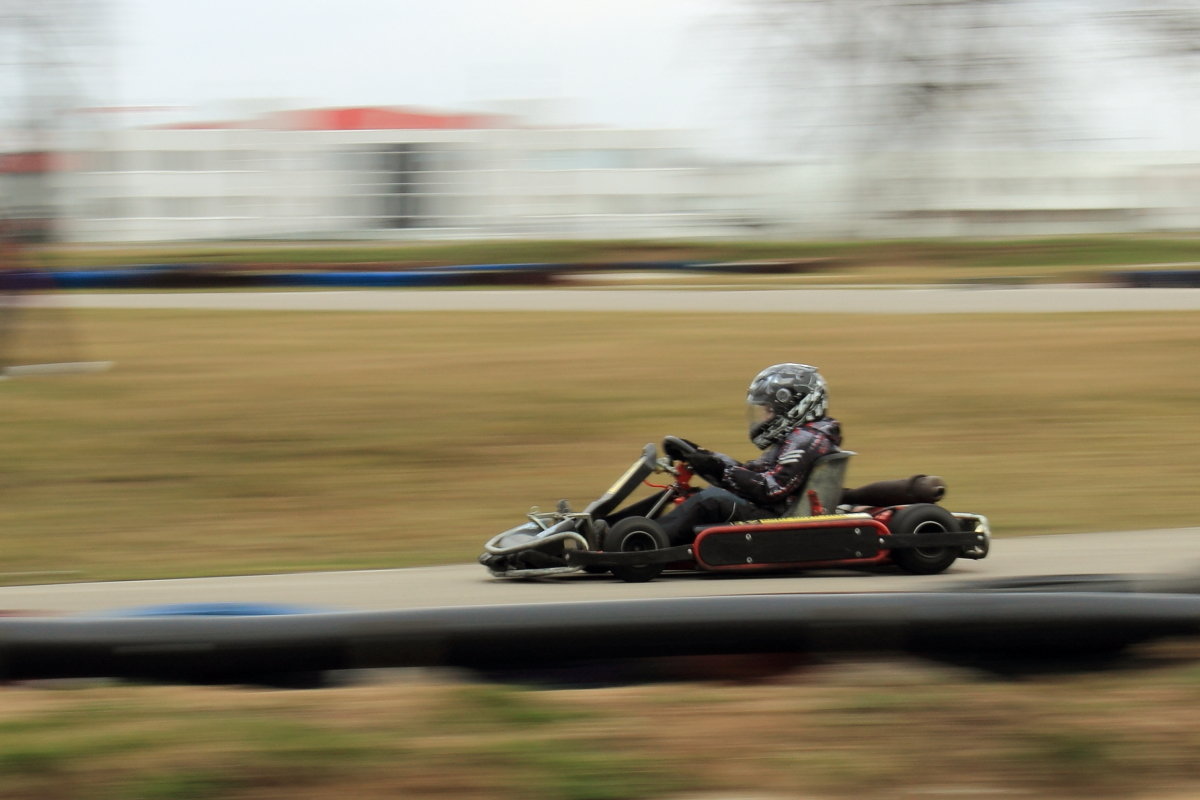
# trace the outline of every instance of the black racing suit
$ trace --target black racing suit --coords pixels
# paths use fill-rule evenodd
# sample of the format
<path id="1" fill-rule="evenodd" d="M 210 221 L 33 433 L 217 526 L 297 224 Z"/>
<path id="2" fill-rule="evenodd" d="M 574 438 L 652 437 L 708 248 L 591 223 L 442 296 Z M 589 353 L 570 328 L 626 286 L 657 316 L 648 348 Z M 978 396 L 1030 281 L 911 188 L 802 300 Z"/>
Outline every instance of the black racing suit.
<path id="1" fill-rule="evenodd" d="M 687 544 L 694 540 L 696 526 L 737 521 L 778 517 L 786 513 L 803 487 L 817 458 L 838 450 L 842 440 L 840 425 L 836 420 L 826 417 L 794 428 L 779 442 L 766 449 L 758 459 L 742 463 L 724 454 L 705 452 L 695 463 L 696 473 L 713 485 L 690 497 L 659 520 L 672 545 Z"/>

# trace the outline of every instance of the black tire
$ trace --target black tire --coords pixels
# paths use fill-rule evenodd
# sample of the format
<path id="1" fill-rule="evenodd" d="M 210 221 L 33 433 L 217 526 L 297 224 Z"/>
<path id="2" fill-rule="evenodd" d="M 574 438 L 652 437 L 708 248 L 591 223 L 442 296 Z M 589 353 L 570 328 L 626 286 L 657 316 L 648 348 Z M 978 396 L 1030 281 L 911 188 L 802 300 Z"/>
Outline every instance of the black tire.
<path id="1" fill-rule="evenodd" d="M 886 525 L 893 534 L 919 534 L 925 532 L 944 532 L 961 530 L 958 521 L 951 513 L 940 507 L 932 504 L 916 504 L 899 508 Z M 926 575 L 941 573 L 953 564 L 959 556 L 959 548 L 951 547 L 898 549 L 891 552 L 892 562 L 909 573 Z"/>
<path id="2" fill-rule="evenodd" d="M 635 516 L 623 519 L 613 524 L 603 535 L 603 550 L 607 552 L 642 552 L 668 548 L 669 544 L 666 534 L 657 523 L 647 518 Z M 664 570 L 665 564 L 629 564 L 611 567 L 611 571 L 615 577 L 626 582 L 646 582 L 658 576 Z"/>

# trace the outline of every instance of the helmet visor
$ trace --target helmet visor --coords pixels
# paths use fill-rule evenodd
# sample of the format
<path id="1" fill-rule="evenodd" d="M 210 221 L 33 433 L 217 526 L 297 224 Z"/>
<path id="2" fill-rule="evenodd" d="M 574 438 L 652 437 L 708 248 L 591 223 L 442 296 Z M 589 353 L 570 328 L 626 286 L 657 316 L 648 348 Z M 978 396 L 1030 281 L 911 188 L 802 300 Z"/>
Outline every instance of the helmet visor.
<path id="1" fill-rule="evenodd" d="M 748 401 L 746 405 L 746 417 L 748 429 L 753 435 L 775 416 L 774 410 L 768 406 Z"/>

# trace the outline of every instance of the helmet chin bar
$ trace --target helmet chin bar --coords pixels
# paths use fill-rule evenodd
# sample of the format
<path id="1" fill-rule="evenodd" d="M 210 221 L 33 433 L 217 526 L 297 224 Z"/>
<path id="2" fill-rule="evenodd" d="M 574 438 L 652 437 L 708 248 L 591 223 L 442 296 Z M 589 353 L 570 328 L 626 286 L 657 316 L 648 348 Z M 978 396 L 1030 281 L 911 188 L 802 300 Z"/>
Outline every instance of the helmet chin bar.
<path id="1" fill-rule="evenodd" d="M 809 396 L 804 398 L 784 414 L 777 414 L 761 423 L 752 426 L 750 432 L 750 438 L 753 444 L 763 450 L 782 439 L 791 429 L 806 421 L 808 415 L 814 404 L 816 398 Z"/>
<path id="2" fill-rule="evenodd" d="M 765 421 L 751 426 L 749 433 L 750 441 L 761 450 L 769 446 L 773 440 L 773 436 L 766 435 L 768 430 L 771 426 L 771 421 Z"/>
<path id="3" fill-rule="evenodd" d="M 783 438 L 793 425 L 790 412 L 786 415 L 777 415 L 766 421 L 759 426 L 757 431 L 752 431 L 751 440 L 759 449 L 765 449 Z"/>

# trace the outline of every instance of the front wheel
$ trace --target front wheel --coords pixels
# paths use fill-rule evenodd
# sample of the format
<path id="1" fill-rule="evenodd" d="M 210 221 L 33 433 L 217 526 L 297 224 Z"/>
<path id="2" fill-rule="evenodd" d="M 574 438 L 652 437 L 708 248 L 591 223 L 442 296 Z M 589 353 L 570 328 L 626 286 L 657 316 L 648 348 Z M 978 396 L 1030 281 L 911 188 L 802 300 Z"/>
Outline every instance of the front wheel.
<path id="1" fill-rule="evenodd" d="M 949 512 L 938 506 L 930 504 L 915 504 L 898 509 L 886 525 L 893 534 L 914 534 L 952 532 L 960 530 L 958 520 Z M 936 547 L 924 548 L 896 549 L 891 555 L 892 561 L 903 570 L 915 574 L 935 574 L 943 572 L 957 560 L 960 549 L 953 547 Z"/>
<path id="2" fill-rule="evenodd" d="M 623 519 L 615 523 L 603 534 L 602 547 L 605 552 L 647 552 L 667 548 L 669 544 L 666 534 L 657 523 L 647 518 L 634 516 Z M 617 565 L 611 568 L 613 575 L 624 582 L 646 582 L 660 575 L 666 565 L 650 563 L 636 564 Z"/>

